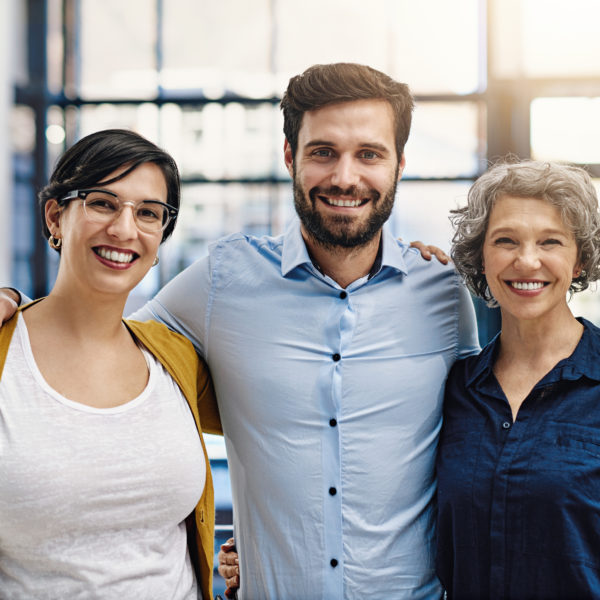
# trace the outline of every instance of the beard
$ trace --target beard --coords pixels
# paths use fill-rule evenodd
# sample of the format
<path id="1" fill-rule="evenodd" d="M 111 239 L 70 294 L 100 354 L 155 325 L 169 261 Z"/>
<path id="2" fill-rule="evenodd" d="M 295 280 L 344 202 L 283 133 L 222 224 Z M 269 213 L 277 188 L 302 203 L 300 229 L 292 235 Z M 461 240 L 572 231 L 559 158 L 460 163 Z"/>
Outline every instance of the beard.
<path id="1" fill-rule="evenodd" d="M 295 171 L 293 179 L 294 204 L 296 211 L 305 230 L 314 241 L 323 247 L 330 249 L 339 248 L 355 248 L 365 245 L 373 239 L 379 232 L 389 217 L 393 208 L 397 184 L 398 170 L 397 166 L 392 184 L 382 197 L 378 190 L 353 186 L 345 190 L 336 186 L 325 188 L 314 186 L 307 194 L 299 181 Z M 365 221 L 356 226 L 354 217 L 350 215 L 339 215 L 323 216 L 317 209 L 318 195 L 331 196 L 343 196 L 347 198 L 363 200 L 367 199 L 372 205 L 372 210 Z"/>

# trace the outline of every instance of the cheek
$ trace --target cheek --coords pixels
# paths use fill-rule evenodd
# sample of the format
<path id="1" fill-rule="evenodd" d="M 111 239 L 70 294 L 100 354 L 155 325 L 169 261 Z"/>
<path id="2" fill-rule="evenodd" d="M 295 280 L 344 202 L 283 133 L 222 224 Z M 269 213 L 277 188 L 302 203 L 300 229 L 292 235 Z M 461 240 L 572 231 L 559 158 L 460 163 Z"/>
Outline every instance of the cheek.
<path id="1" fill-rule="evenodd" d="M 162 231 L 160 234 L 147 239 L 145 244 L 148 254 L 155 256 L 158 252 L 159 248 L 161 244 L 162 236 Z"/>
<path id="2" fill-rule="evenodd" d="M 318 165 L 311 165 L 311 167 L 300 170 L 296 173 L 296 179 L 305 190 L 309 190 L 313 187 L 321 185 L 328 174 L 326 170 Z"/>
<path id="3" fill-rule="evenodd" d="M 502 271 L 510 266 L 512 262 L 512 258 L 511 254 L 498 249 L 484 248 L 482 255 L 482 266 L 486 277 L 491 279 L 498 276 Z"/>

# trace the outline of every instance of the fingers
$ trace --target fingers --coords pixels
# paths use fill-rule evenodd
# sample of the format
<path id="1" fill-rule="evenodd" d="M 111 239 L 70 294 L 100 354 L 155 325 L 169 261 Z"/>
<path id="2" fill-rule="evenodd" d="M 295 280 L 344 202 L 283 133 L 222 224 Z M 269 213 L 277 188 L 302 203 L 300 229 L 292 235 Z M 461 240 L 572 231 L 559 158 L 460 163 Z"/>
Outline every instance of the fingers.
<path id="1" fill-rule="evenodd" d="M 238 555 L 235 549 L 235 542 L 234 538 L 230 538 L 222 545 L 218 555 L 218 560 L 219 564 L 218 568 L 218 572 L 225 581 L 228 588 L 234 588 L 226 591 L 226 593 L 230 598 L 234 590 L 232 590 L 239 587 L 239 566 Z"/>
<path id="2" fill-rule="evenodd" d="M 435 246 L 430 245 L 428 248 L 431 254 L 432 253 L 433 253 L 438 261 L 443 264 L 448 264 L 449 260 L 449 256 L 442 250 L 439 248 Z"/>
<path id="3" fill-rule="evenodd" d="M 434 255 L 441 264 L 448 264 L 449 260 L 450 260 L 447 254 L 442 250 L 436 246 L 432 245 L 426 245 L 420 241 L 414 241 L 410 243 L 410 246 L 416 248 L 420 251 L 422 258 L 429 261 Z"/>
<path id="4" fill-rule="evenodd" d="M 425 245 L 423 242 L 419 241 L 414 241 L 410 242 L 410 247 L 412 247 L 417 248 L 420 252 L 422 257 L 426 260 L 431 260 L 431 253 L 429 250 L 429 246 Z"/>
<path id="5" fill-rule="evenodd" d="M 225 541 L 220 547 L 223 551 L 227 552 L 231 550 L 235 547 L 235 538 L 231 537 Z"/>
<path id="6" fill-rule="evenodd" d="M 239 588 L 239 566 L 235 565 L 229 566 L 220 564 L 218 568 L 218 572 L 225 581 L 226 586 L 229 588 Z"/>
<path id="7" fill-rule="evenodd" d="M 225 585 L 230 589 L 234 590 L 240 587 L 240 575 L 238 572 L 237 574 L 232 576 L 233 577 L 222 577 L 225 581 Z M 231 567 L 237 569 L 239 568 L 237 567 Z"/>

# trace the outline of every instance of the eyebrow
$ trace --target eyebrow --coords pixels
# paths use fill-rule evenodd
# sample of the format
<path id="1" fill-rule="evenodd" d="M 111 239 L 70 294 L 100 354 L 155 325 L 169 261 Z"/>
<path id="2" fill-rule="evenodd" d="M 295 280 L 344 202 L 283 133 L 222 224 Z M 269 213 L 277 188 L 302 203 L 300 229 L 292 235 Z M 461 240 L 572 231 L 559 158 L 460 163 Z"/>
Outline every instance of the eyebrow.
<path id="1" fill-rule="evenodd" d="M 377 142 L 363 142 L 358 145 L 364 149 L 371 149 L 379 151 L 384 153 L 392 151 L 386 146 Z M 336 145 L 333 141 L 323 140 L 316 139 L 318 140 L 312 140 L 306 143 L 304 147 L 309 148 L 320 146 L 328 146 L 335 147 Z"/>
<path id="2" fill-rule="evenodd" d="M 118 201 L 122 201 L 122 196 L 120 196 L 115 192 L 106 188 L 95 187 L 97 188 L 83 188 L 80 190 L 76 190 L 74 191 L 95 192 L 100 192 L 108 194 L 112 196 L 118 200 Z M 136 205 L 143 202 L 152 202 L 164 204 L 168 204 L 169 203 L 165 200 L 149 197 L 151 198 L 145 198 L 136 203 Z M 167 198 L 168 201 L 168 195 Z"/>
<path id="3" fill-rule="evenodd" d="M 489 235 L 492 236 L 504 233 L 511 233 L 518 229 L 518 226 L 502 226 L 489 230 Z M 566 237 L 569 235 L 568 230 L 564 230 L 551 228 L 541 230 L 540 235 L 562 235 Z"/>

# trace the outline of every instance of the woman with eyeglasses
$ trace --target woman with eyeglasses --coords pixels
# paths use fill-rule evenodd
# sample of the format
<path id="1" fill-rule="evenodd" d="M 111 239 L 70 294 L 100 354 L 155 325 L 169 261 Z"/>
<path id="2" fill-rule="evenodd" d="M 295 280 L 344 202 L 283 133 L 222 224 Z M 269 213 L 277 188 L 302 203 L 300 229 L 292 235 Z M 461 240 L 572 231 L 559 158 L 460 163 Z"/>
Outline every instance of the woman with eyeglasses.
<path id="1" fill-rule="evenodd" d="M 179 205 L 179 173 L 172 158 L 152 143 L 129 130 L 106 130 L 84 137 L 60 158 L 48 184 L 39 194 L 44 233 L 51 247 L 61 255 L 56 283 L 47 297 L 20 310 L 0 332 L 0 596 L 13 599 L 140 598 L 147 600 L 211 598 L 214 515 L 212 481 L 200 425 L 216 432 L 220 427 L 208 372 L 187 340 L 156 323 L 127 322 L 121 319 L 127 296 L 157 260 L 158 247 L 173 231 Z"/>

